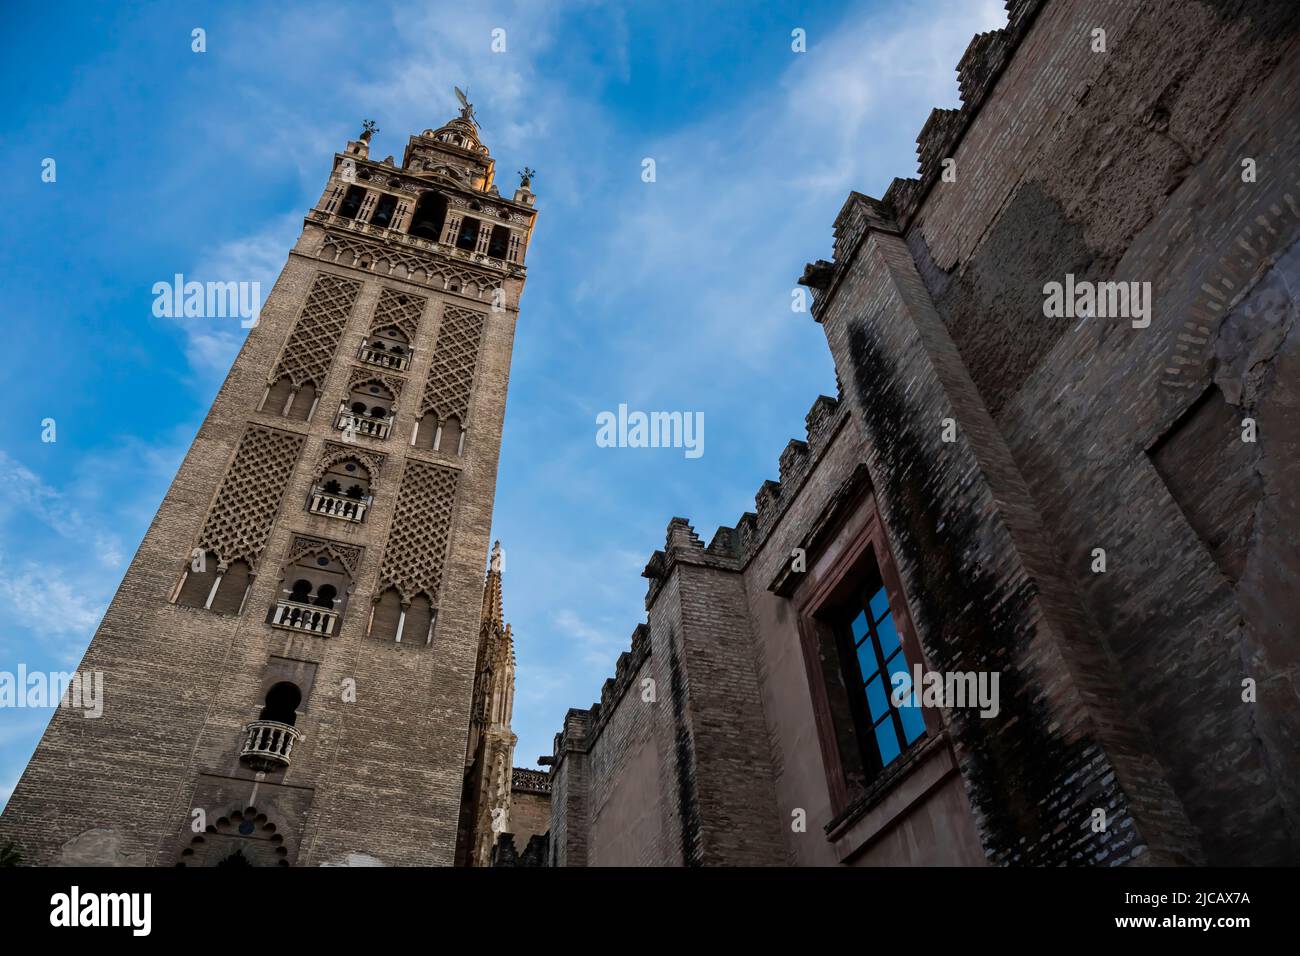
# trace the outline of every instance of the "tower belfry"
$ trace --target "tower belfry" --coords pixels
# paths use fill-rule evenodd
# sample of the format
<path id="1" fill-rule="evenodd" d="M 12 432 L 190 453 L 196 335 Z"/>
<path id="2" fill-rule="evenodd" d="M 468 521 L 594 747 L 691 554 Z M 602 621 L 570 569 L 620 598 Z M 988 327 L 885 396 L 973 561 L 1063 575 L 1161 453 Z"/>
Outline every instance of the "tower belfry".
<path id="1" fill-rule="evenodd" d="M 58 709 L 0 820 L 0 844 L 13 840 L 29 864 L 216 865 L 235 858 L 256 865 L 434 865 L 454 862 L 484 623 L 484 578 L 510 362 L 536 201 L 527 179 L 507 198 L 501 194 L 471 106 L 463 99 L 459 116 L 410 137 L 400 165 L 370 158 L 374 122 L 337 154 L 323 191 L 86 652 L 80 671 L 104 674 L 104 712 L 99 720 Z"/>

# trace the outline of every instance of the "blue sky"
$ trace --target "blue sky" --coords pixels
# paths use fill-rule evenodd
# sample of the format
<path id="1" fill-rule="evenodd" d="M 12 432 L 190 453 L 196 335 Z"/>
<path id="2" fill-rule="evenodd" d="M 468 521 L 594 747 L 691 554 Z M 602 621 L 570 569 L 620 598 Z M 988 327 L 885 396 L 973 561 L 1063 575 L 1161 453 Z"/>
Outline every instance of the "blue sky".
<path id="1" fill-rule="evenodd" d="M 753 499 L 818 393 L 834 393 L 833 370 L 820 327 L 789 307 L 804 262 L 829 255 L 832 220 L 851 188 L 879 197 L 893 177 L 915 174 L 915 138 L 932 107 L 959 105 L 954 67 L 974 33 L 1004 24 L 999 0 L 718 3 L 227 3 L 9 5 L 0 50 L 0 86 L 6 98 L 0 178 L 6 185 L 0 267 L 11 345 L 0 354 L 7 414 L 0 417 L 0 671 L 74 669 L 245 334 L 237 320 L 154 318 L 151 285 L 180 271 L 189 278 L 259 280 L 268 292 L 329 172 L 332 154 L 375 118 L 374 156 L 401 155 L 408 135 L 454 116 L 453 83 L 468 88 L 506 195 L 522 165 L 535 167 L 539 214 L 518 328 L 493 528 L 506 550 L 505 604 L 517 641 L 516 765 L 533 766 L 570 706 L 589 706 L 644 613 L 642 567 L 676 514 L 691 519 L 702 538 L 753 508 Z M 705 454 L 688 460 L 680 449 L 598 448 L 595 416 L 618 407 L 705 413 Z M 8 797 L 50 716 L 48 709 L 0 708 L 0 802 Z M 207 53 L 190 51 L 193 28 L 207 30 Z M 41 161 L 56 159 L 57 182 L 41 182 Z M 807 53 L 791 51 L 793 29 L 806 30 Z M 505 29 L 506 53 L 490 51 L 493 29 Z M 643 158 L 656 159 L 656 182 L 641 181 Z M 57 442 L 41 442 L 45 418 L 57 421 Z"/>

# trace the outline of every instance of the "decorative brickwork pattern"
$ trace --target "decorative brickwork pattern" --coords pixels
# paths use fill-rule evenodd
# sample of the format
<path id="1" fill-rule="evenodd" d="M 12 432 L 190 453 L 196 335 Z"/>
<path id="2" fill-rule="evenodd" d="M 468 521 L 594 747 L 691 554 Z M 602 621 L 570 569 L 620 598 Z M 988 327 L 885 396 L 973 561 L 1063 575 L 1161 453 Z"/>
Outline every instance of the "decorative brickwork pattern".
<path id="1" fill-rule="evenodd" d="M 295 535 L 283 566 L 288 567 L 304 556 L 315 554 L 328 554 L 344 566 L 350 577 L 354 578 L 363 548 L 314 537 Z"/>
<path id="2" fill-rule="evenodd" d="M 400 490 L 396 509 L 381 568 L 379 593 L 391 586 L 396 588 L 404 601 L 410 601 L 423 592 L 436 607 L 442 576 L 459 471 L 408 461 Z"/>
<path id="3" fill-rule="evenodd" d="M 361 289 L 361 282 L 323 272 L 318 275 L 299 319 L 288 339 L 279 362 L 270 379 L 273 383 L 286 375 L 296 388 L 310 382 L 319 389 L 323 383 L 348 317 Z"/>
<path id="4" fill-rule="evenodd" d="M 512 789 L 532 792 L 549 794 L 552 788 L 547 772 L 524 768 L 512 768 L 511 785 Z"/>
<path id="5" fill-rule="evenodd" d="M 365 384 L 378 384 L 388 389 L 393 395 L 395 403 L 400 396 L 403 383 L 402 379 L 376 371 L 372 368 L 352 367 L 349 379 L 349 389 L 354 389 Z"/>
<path id="6" fill-rule="evenodd" d="M 489 814 L 478 834 L 494 843 L 493 823 L 513 822 L 523 866 L 543 862 L 546 851 L 524 848 L 549 825 L 549 795 L 531 790 L 510 794 L 512 668 L 504 622 L 493 655 L 476 669 L 483 590 L 517 304 L 524 288 L 523 255 L 535 216 L 531 189 L 502 195 L 492 182 L 493 158 L 420 133 L 411 138 L 411 157 L 473 165 L 477 175 L 436 186 L 451 210 L 479 204 L 516 234 L 511 261 L 406 234 L 415 202 L 435 185 L 412 164 L 369 160 L 371 130 L 336 154 L 317 209 L 311 210 L 261 310 L 86 652 L 83 665 L 114 689 L 111 720 L 87 720 L 70 708 L 55 709 L 43 740 L 0 815 L 0 848 L 12 842 L 26 866 L 215 865 L 225 862 L 303 866 L 451 866 L 460 858 L 461 820 L 482 821 L 465 797 L 471 732 L 490 739 L 481 788 Z M 486 314 L 496 302 L 490 333 L 468 345 L 473 394 L 460 396 L 460 407 L 474 409 L 473 442 L 444 422 L 444 449 L 464 471 L 427 467 L 429 449 L 409 446 L 441 317 L 448 302 Z M 487 725 L 472 723 L 471 705 L 478 672 L 491 677 Z M 359 708 L 333 691 L 342 674 L 364 689 Z M 333 215 L 351 188 L 365 192 L 350 220 Z M 203 808 L 212 824 L 197 845 L 191 825 L 193 808 Z M 181 575 L 201 543 L 207 551 L 201 572 Z M 399 586 L 384 592 L 370 613 L 379 580 Z M 415 438 L 437 438 L 436 422 Z M 358 401 L 367 414 L 346 413 Z"/>
<path id="7" fill-rule="evenodd" d="M 314 481 L 319 482 L 331 467 L 343 461 L 354 460 L 361 464 L 368 472 L 371 492 L 375 490 L 379 479 L 379 475 L 386 457 L 382 454 L 369 451 L 358 446 L 327 442 L 313 475 Z"/>
<path id="8" fill-rule="evenodd" d="M 425 255 L 384 246 L 354 237 L 328 233 L 324 241 L 321 252 L 322 259 L 343 265 L 442 289 L 456 289 L 480 298 L 500 286 L 500 280 L 488 274 L 474 269 L 456 266 Z"/>
<path id="9" fill-rule="evenodd" d="M 219 569 L 223 570 L 236 560 L 244 560 L 254 569 L 265 545 L 287 483 L 292 473 L 304 441 L 302 435 L 254 426 L 246 431 L 206 521 L 197 546 L 217 556 Z"/>
<path id="10" fill-rule="evenodd" d="M 421 407 L 421 415 L 434 412 L 441 421 L 456 416 L 462 424 L 466 423 L 469 412 L 468 406 L 485 315 L 476 311 L 448 306 L 440 329 Z"/>
<path id="11" fill-rule="evenodd" d="M 370 327 L 371 333 L 390 327 L 400 330 L 407 338 L 407 342 L 415 342 L 420 316 L 428 300 L 424 297 L 386 288 L 381 291 Z"/>

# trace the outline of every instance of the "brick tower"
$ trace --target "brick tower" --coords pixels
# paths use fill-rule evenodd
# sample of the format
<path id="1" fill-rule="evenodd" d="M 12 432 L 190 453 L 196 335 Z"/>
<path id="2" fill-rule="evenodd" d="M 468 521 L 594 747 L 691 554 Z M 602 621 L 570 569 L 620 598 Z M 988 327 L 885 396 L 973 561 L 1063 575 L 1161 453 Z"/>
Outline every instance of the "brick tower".
<path id="1" fill-rule="evenodd" d="M 332 175 L 202 426 L 85 655 L 80 671 L 104 674 L 104 712 L 98 720 L 64 708 L 57 711 L 0 821 L 0 844 L 12 840 L 30 865 L 440 865 L 454 862 L 480 634 L 483 585 L 514 330 L 535 211 L 528 170 L 511 198 L 501 196 L 470 104 L 462 111 L 443 127 L 410 137 L 401 164 L 369 158 L 373 123 L 334 160 Z"/>

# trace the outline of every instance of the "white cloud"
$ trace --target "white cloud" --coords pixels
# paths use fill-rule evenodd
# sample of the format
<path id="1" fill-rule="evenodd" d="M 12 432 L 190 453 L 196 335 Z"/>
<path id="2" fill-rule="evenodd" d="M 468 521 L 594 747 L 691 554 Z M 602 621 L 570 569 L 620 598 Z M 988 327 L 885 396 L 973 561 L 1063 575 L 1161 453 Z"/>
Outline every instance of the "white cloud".
<path id="1" fill-rule="evenodd" d="M 30 517 L 52 529 L 64 538 L 81 544 L 86 554 L 93 555 L 101 564 L 111 567 L 119 565 L 123 559 L 121 542 L 115 534 L 95 526 L 95 522 L 87 521 L 79 510 L 69 505 L 64 496 L 46 484 L 32 471 L 0 450 L 0 520 L 20 516 Z"/>
<path id="2" fill-rule="evenodd" d="M 553 629 L 569 641 L 569 646 L 586 666 L 599 668 L 604 667 L 612 668 L 614 655 L 625 649 L 626 637 L 615 637 L 616 631 L 606 623 L 597 624 L 583 618 L 567 607 L 555 613 L 552 620 Z"/>
<path id="3" fill-rule="evenodd" d="M 238 282 L 259 283 L 262 304 L 269 295 L 301 228 L 302 218 L 299 213 L 274 218 L 255 233 L 223 242 L 201 253 L 187 279 L 202 282 Z M 198 378 L 198 384 L 206 392 L 214 381 L 223 379 L 228 372 L 248 332 L 237 317 L 174 318 L 186 338 L 186 358 Z"/>
<path id="4" fill-rule="evenodd" d="M 0 562 L 5 565 L 0 577 L 0 606 L 5 607 L 7 620 L 40 636 L 55 637 L 75 637 L 88 642 L 103 612 L 103 603 L 96 593 L 88 589 L 87 582 L 71 582 L 59 568 L 27 561 L 18 570 L 8 567 L 6 562 Z"/>

